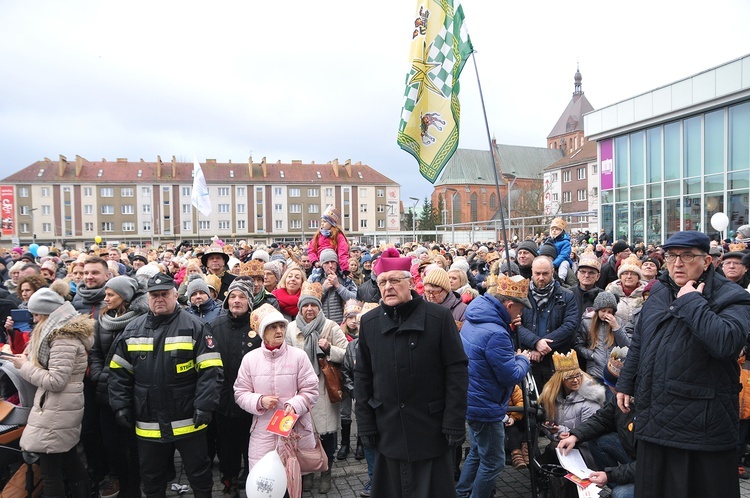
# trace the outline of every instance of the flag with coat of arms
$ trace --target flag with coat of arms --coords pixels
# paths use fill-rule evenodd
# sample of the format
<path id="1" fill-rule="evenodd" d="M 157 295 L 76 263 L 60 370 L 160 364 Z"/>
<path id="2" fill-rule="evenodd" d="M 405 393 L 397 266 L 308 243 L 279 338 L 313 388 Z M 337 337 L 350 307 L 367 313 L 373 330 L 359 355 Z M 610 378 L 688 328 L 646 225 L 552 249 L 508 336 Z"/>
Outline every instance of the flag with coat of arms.
<path id="1" fill-rule="evenodd" d="M 443 168 L 457 148 L 459 139 L 460 104 L 458 99 L 460 74 L 467 59 L 473 50 L 464 22 L 464 14 L 459 0 L 419 0 L 412 35 L 410 58 L 411 67 L 406 78 L 406 86 L 397 139 L 399 146 L 417 159 L 422 176 L 432 183 L 436 181 Z"/>

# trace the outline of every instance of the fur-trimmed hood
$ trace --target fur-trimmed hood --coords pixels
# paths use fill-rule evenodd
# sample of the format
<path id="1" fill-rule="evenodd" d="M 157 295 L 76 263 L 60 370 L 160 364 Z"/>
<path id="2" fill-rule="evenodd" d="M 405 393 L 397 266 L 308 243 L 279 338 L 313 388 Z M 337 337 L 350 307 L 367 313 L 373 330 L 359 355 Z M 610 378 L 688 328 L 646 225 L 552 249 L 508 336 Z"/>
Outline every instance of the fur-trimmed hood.
<path id="1" fill-rule="evenodd" d="M 80 315 L 68 321 L 58 328 L 52 331 L 49 336 L 49 341 L 65 338 L 80 340 L 85 346 L 88 351 L 93 344 L 94 332 L 94 325 L 95 321 L 84 315 Z"/>

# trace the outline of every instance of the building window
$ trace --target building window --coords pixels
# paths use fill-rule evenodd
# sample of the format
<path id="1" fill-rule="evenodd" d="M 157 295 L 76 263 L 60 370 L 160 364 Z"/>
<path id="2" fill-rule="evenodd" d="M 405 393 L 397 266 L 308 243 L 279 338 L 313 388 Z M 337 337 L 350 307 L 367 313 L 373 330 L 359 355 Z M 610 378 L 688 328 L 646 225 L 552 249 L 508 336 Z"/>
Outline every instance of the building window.
<path id="1" fill-rule="evenodd" d="M 23 198 L 29 197 L 29 189 L 26 187 L 20 187 L 18 190 L 19 194 L 19 197 L 25 197 Z"/>
<path id="2" fill-rule="evenodd" d="M 319 213 L 319 205 L 317 204 L 308 204 L 308 208 L 307 212 L 311 214 L 315 214 Z"/>
<path id="3" fill-rule="evenodd" d="M 226 220 L 220 220 L 218 223 L 218 229 L 221 230 L 230 230 L 230 221 Z"/>
<path id="4" fill-rule="evenodd" d="M 299 188 L 291 188 L 287 191 L 289 192 L 289 197 L 300 197 L 301 195 L 301 189 Z"/>
<path id="5" fill-rule="evenodd" d="M 308 223 L 308 228 L 313 229 L 318 229 L 319 227 L 319 220 L 316 218 L 312 219 L 310 219 Z"/>
<path id="6" fill-rule="evenodd" d="M 597 197 L 598 195 L 598 187 L 593 187 L 592 191 L 592 195 L 593 197 Z"/>
<path id="7" fill-rule="evenodd" d="M 230 204 L 219 204 L 218 207 L 219 213 L 225 214 L 230 213 Z"/>
<path id="8" fill-rule="evenodd" d="M 497 198 L 495 193 L 492 193 L 490 197 L 489 204 L 490 209 L 494 209 L 493 210 L 497 208 Z"/>
<path id="9" fill-rule="evenodd" d="M 210 230 L 210 221 L 208 220 L 200 220 L 199 223 L 199 230 Z"/>
<path id="10" fill-rule="evenodd" d="M 134 214 L 134 207 L 135 206 L 127 204 L 129 205 L 122 205 L 121 208 L 121 214 L 126 215 L 130 215 Z"/>
<path id="11" fill-rule="evenodd" d="M 130 187 L 124 187 L 122 188 L 121 189 L 121 197 L 133 197 L 134 195 L 134 189 Z"/>
<path id="12" fill-rule="evenodd" d="M 41 196 L 44 197 L 49 197 L 50 195 L 50 191 L 49 187 L 42 187 L 41 190 Z"/>
<path id="13" fill-rule="evenodd" d="M 94 223 L 92 222 L 86 222 L 84 225 L 84 230 L 87 232 L 93 232 L 94 230 Z"/>
<path id="14" fill-rule="evenodd" d="M 586 179 L 586 167 L 582 167 L 577 169 L 577 178 L 578 180 L 582 180 Z"/>
<path id="15" fill-rule="evenodd" d="M 326 188 L 325 191 L 325 196 L 328 197 L 333 197 L 333 188 Z"/>
<path id="16" fill-rule="evenodd" d="M 385 228 L 385 220 L 380 219 L 378 220 L 377 221 L 377 227 L 378 229 L 382 229 Z"/>
<path id="17" fill-rule="evenodd" d="M 229 187 L 218 187 L 218 196 L 223 197 L 227 197 L 230 195 L 230 191 Z"/>
<path id="18" fill-rule="evenodd" d="M 378 204 L 377 207 L 377 212 L 380 213 L 384 213 L 385 211 L 385 205 L 381 204 Z"/>
<path id="19" fill-rule="evenodd" d="M 243 197 L 246 195 L 246 191 L 245 187 L 236 187 L 236 195 L 239 197 Z"/>
<path id="20" fill-rule="evenodd" d="M 283 227 L 283 221 L 281 220 L 275 220 L 274 225 L 275 229 L 278 230 L 282 229 Z"/>
<path id="21" fill-rule="evenodd" d="M 104 232 L 113 232 L 114 230 L 113 223 L 111 222 L 102 222 L 101 227 L 101 231 Z"/>
<path id="22" fill-rule="evenodd" d="M 366 229 L 367 227 L 367 219 L 361 219 L 360 222 L 360 228 L 362 229 Z"/>
<path id="23" fill-rule="evenodd" d="M 135 223 L 133 222 L 123 222 L 122 225 L 122 231 L 125 232 L 134 232 L 135 230 Z"/>
<path id="24" fill-rule="evenodd" d="M 42 215 L 49 215 L 50 213 L 50 206 L 48 205 L 43 205 L 42 208 Z"/>
<path id="25" fill-rule="evenodd" d="M 478 197 L 476 193 L 472 193 L 470 199 L 470 211 L 471 221 L 474 222 L 478 220 Z"/>
<path id="26" fill-rule="evenodd" d="M 150 196 L 151 192 L 151 188 L 146 186 L 145 186 L 141 188 L 142 196 L 145 197 Z"/>
<path id="27" fill-rule="evenodd" d="M 182 196 L 184 196 L 188 197 L 192 195 L 192 188 L 183 186 L 181 189 L 182 193 Z"/>
<path id="28" fill-rule="evenodd" d="M 84 214 L 87 215 L 93 215 L 93 205 L 84 205 Z"/>
<path id="29" fill-rule="evenodd" d="M 243 204 L 238 204 L 236 205 L 238 214 L 244 214 L 246 211 L 246 206 L 243 202 Z"/>
<path id="30" fill-rule="evenodd" d="M 275 197 L 279 197 L 282 196 L 282 188 L 278 187 L 275 187 L 274 190 L 274 195 Z"/>
<path id="31" fill-rule="evenodd" d="M 151 205 L 149 204 L 143 204 L 142 207 L 142 213 L 145 214 L 150 214 L 151 212 Z"/>
<path id="32" fill-rule="evenodd" d="M 555 172 L 551 174 L 551 182 L 553 182 L 553 183 L 558 181 L 558 174 L 559 173 Z"/>
<path id="33" fill-rule="evenodd" d="M 190 221 L 183 221 L 183 223 L 182 227 L 184 231 L 192 231 L 192 222 Z"/>
<path id="34" fill-rule="evenodd" d="M 282 213 L 283 211 L 283 205 L 281 204 L 274 204 L 274 213 Z"/>
<path id="35" fill-rule="evenodd" d="M 102 205 L 101 208 L 101 214 L 106 215 L 110 215 L 114 214 L 114 206 L 112 205 Z"/>
<path id="36" fill-rule="evenodd" d="M 595 163 L 591 165 L 591 174 L 593 175 L 597 175 L 598 173 L 598 165 Z"/>
<path id="37" fill-rule="evenodd" d="M 103 186 L 100 190 L 100 196 L 103 197 L 113 197 L 114 195 L 114 188 L 110 187 L 105 188 Z"/>
<path id="38" fill-rule="evenodd" d="M 237 220 L 237 230 L 245 230 L 246 228 L 246 221 L 244 220 Z"/>
<path id="39" fill-rule="evenodd" d="M 307 193 L 308 197 L 319 197 L 320 193 L 319 188 L 309 188 Z"/>
<path id="40" fill-rule="evenodd" d="M 151 221 L 144 221 L 142 224 L 142 231 L 146 232 L 150 232 L 152 229 L 152 225 Z"/>
<path id="41" fill-rule="evenodd" d="M 587 190 L 585 189 L 578 189 L 577 192 L 577 197 L 578 201 L 583 201 L 587 200 Z"/>
<path id="42" fill-rule="evenodd" d="M 360 212 L 363 213 L 367 213 L 367 204 L 360 204 Z"/>
<path id="43" fill-rule="evenodd" d="M 191 204 L 182 204 L 182 214 L 190 214 L 191 212 Z"/>
<path id="44" fill-rule="evenodd" d="M 564 192 L 563 193 L 563 203 L 570 203 L 572 198 L 571 193 L 570 191 L 566 191 Z"/>
<path id="45" fill-rule="evenodd" d="M 571 174 L 570 170 L 565 170 L 567 171 L 563 171 L 563 182 L 570 182 L 571 180 Z"/>
<path id="46" fill-rule="evenodd" d="M 359 189 L 359 196 L 362 198 L 366 198 L 367 196 L 367 188 L 361 187 Z"/>
<path id="47" fill-rule="evenodd" d="M 290 220 L 289 224 L 289 228 L 292 229 L 301 229 L 302 225 L 302 221 L 300 220 L 295 220 Z"/>
<path id="48" fill-rule="evenodd" d="M 46 233 L 48 233 L 52 231 L 51 228 L 52 227 L 51 223 L 43 223 L 42 226 L 42 231 Z"/>
<path id="49" fill-rule="evenodd" d="M 385 197 L 385 193 L 384 189 L 376 189 L 376 196 L 380 198 L 381 197 Z"/>
<path id="50" fill-rule="evenodd" d="M 289 207 L 289 213 L 293 213 L 295 214 L 300 213 L 302 212 L 301 205 L 302 204 L 290 204 Z"/>
<path id="51" fill-rule="evenodd" d="M 30 213 L 30 207 L 28 206 L 20 206 L 20 214 L 23 215 L 29 215 Z"/>
<path id="52" fill-rule="evenodd" d="M 555 202 L 559 202 L 559 194 L 557 193 L 552 193 L 551 198 L 552 201 Z"/>

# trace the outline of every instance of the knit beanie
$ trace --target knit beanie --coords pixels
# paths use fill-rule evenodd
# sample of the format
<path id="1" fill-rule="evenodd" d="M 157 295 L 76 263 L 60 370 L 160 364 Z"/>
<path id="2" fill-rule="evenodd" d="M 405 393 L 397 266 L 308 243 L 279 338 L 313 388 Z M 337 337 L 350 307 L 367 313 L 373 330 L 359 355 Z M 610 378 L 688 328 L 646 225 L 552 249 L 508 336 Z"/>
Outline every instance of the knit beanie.
<path id="1" fill-rule="evenodd" d="M 598 311 L 605 308 L 609 308 L 613 310 L 617 310 L 617 298 L 611 292 L 605 291 L 601 291 L 596 297 L 593 303 L 594 310 Z"/>
<path id="2" fill-rule="evenodd" d="M 612 251 L 615 255 L 619 253 L 628 249 L 629 249 L 629 246 L 627 242 L 623 240 L 618 240 L 617 242 L 612 245 Z"/>
<path id="3" fill-rule="evenodd" d="M 338 226 L 340 222 L 340 214 L 338 210 L 334 206 L 330 205 L 326 207 L 326 208 L 321 217 L 321 218 L 329 223 L 334 227 Z"/>
<path id="4" fill-rule="evenodd" d="M 277 281 L 280 281 L 282 274 L 282 268 L 281 263 L 277 261 L 272 261 L 274 262 L 269 262 L 264 264 L 264 269 L 273 272 L 276 277 Z"/>
<path id="5" fill-rule="evenodd" d="M 61 295 L 48 288 L 41 288 L 34 293 L 29 300 L 28 305 L 28 310 L 33 314 L 46 315 L 50 315 L 61 306 L 63 305 L 65 301 Z"/>
<path id="6" fill-rule="evenodd" d="M 517 252 L 521 250 L 525 250 L 531 253 L 535 257 L 539 255 L 538 246 L 532 241 L 527 240 L 519 244 L 517 248 Z"/>
<path id="7" fill-rule="evenodd" d="M 115 292 L 126 302 L 130 303 L 138 288 L 138 284 L 136 280 L 128 276 L 118 276 L 108 280 L 105 284 L 104 288 L 107 289 L 107 288 L 111 289 Z"/>
<path id="8" fill-rule="evenodd" d="M 338 262 L 338 257 L 336 252 L 332 249 L 324 249 L 320 255 L 320 262 L 321 264 L 333 261 Z"/>
<path id="9" fill-rule="evenodd" d="M 447 272 L 443 269 L 439 267 L 436 267 L 431 269 L 425 276 L 423 280 L 423 284 L 429 284 L 434 285 L 443 289 L 450 294 L 451 289 L 449 280 Z"/>
<path id="10" fill-rule="evenodd" d="M 251 259 L 256 260 L 254 259 L 259 259 L 265 262 L 269 262 L 270 257 L 267 251 L 261 249 L 257 249 L 259 250 L 254 251 L 252 255 Z"/>
<path id="11" fill-rule="evenodd" d="M 229 305 L 228 299 L 231 293 L 236 290 L 245 294 L 248 300 L 251 310 L 254 296 L 253 293 L 253 282 L 252 278 L 246 277 L 239 277 L 234 279 L 227 289 L 226 296 L 223 303 L 223 308 L 228 309 Z"/>
<path id="12" fill-rule="evenodd" d="M 553 259 L 557 257 L 557 251 L 553 243 L 545 242 L 539 250 L 539 256 L 548 256 Z"/>
<path id="13" fill-rule="evenodd" d="M 197 277 L 189 281 L 186 294 L 190 298 L 196 292 L 200 291 L 210 296 L 209 288 L 204 278 L 197 274 Z"/>

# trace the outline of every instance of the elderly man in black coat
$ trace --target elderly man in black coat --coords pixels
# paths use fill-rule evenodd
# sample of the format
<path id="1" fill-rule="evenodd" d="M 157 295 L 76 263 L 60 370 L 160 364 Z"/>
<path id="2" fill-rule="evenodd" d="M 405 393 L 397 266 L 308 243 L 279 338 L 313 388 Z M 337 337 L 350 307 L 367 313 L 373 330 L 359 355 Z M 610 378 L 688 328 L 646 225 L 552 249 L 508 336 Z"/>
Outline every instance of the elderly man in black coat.
<path id="1" fill-rule="evenodd" d="M 635 497 L 671 496 L 690 497 L 739 497 L 737 453 L 740 390 L 738 356 L 746 342 L 750 311 L 750 294 L 716 272 L 711 260 L 709 239 L 705 234 L 694 231 L 677 232 L 663 245 L 668 272 L 660 276 L 641 312 L 641 319 L 636 326 L 628 356 L 617 383 L 617 405 L 626 413 L 634 401 L 638 415 L 635 421 L 635 434 L 638 441 Z"/>
<path id="2" fill-rule="evenodd" d="M 468 363 L 457 328 L 449 310 L 419 298 L 412 290 L 413 278 L 409 271 L 411 263 L 409 258 L 401 258 L 396 250 L 388 249 L 379 260 L 376 268 L 378 285 L 382 293 L 381 305 L 363 316 L 360 323 L 359 348 L 355 369 L 355 384 L 356 412 L 359 434 L 365 446 L 376 449 L 377 453 L 372 482 L 372 496 L 394 498 L 454 498 L 453 461 L 454 448 L 465 440 L 465 420 L 467 405 Z"/>

